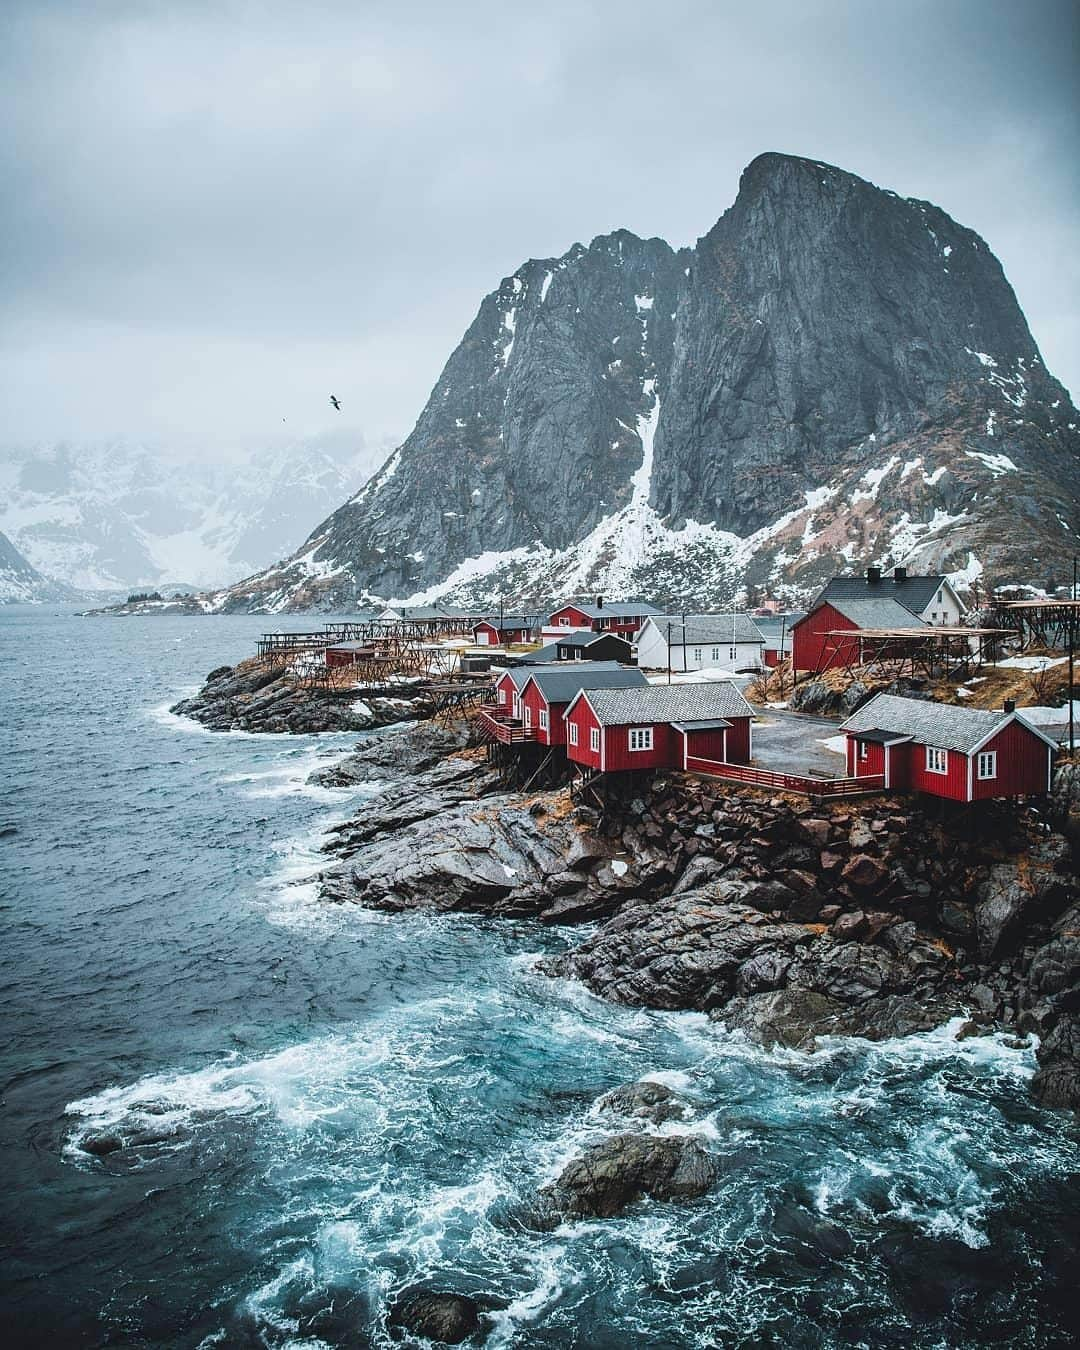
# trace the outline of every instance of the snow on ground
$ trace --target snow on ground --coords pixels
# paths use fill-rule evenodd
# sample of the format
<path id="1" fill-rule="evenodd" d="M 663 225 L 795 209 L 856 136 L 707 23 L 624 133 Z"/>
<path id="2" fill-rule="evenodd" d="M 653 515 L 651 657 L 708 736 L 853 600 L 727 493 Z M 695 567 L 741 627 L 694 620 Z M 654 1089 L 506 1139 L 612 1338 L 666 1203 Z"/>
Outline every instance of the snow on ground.
<path id="1" fill-rule="evenodd" d="M 1068 661 L 1068 657 L 1052 658 L 1041 656 L 1028 656 L 1026 657 L 1013 657 L 1000 660 L 995 664 L 999 668 L 1003 668 L 1033 671 L 1040 671 L 1060 665 Z"/>
<path id="2" fill-rule="evenodd" d="M 667 671 L 646 672 L 646 678 L 650 684 L 702 684 L 713 683 L 727 680 L 741 683 L 754 677 L 718 667 L 711 667 L 693 671 L 671 671 L 670 678 Z"/>
<path id="3" fill-rule="evenodd" d="M 981 461 L 995 479 L 1011 472 L 1018 472 L 1018 467 L 1010 457 L 1004 453 L 994 454 L 975 451 L 965 451 L 965 456 Z"/>
<path id="4" fill-rule="evenodd" d="M 827 750 L 838 755 L 846 755 L 846 737 L 843 735 L 837 735 L 817 740 L 817 742 Z"/>

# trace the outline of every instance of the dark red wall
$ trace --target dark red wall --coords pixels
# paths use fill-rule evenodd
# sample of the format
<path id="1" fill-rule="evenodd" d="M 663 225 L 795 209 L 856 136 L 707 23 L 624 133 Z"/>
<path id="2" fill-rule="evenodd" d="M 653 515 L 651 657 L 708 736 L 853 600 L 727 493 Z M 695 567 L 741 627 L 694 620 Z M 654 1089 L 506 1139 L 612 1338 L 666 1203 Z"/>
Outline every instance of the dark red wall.
<path id="1" fill-rule="evenodd" d="M 997 779 L 980 781 L 977 777 L 977 762 L 972 769 L 972 800 L 979 800 L 1005 796 L 1046 793 L 1048 784 L 1048 755 L 1052 754 L 1051 748 L 1017 722 L 1012 722 L 983 747 L 984 751 L 997 751 Z"/>
<path id="2" fill-rule="evenodd" d="M 825 653 L 825 633 L 834 630 L 858 632 L 857 625 L 843 616 L 828 603 L 823 603 L 791 628 L 793 666 L 796 671 L 811 671 L 819 669 L 823 664 Z M 858 662 L 858 643 L 839 639 L 840 646 L 834 656 L 830 653 L 832 666 L 852 665 Z"/>

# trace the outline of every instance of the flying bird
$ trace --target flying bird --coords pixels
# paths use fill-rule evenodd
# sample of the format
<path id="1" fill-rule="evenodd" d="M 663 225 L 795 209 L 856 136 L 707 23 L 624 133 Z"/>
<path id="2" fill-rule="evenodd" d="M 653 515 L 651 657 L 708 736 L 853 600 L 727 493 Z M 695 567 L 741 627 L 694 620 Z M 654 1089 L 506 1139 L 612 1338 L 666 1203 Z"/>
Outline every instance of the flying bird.
<path id="1" fill-rule="evenodd" d="M 338 399 L 335 395 L 331 394 L 330 396 L 330 400 L 336 411 L 340 411 L 341 405 Z"/>

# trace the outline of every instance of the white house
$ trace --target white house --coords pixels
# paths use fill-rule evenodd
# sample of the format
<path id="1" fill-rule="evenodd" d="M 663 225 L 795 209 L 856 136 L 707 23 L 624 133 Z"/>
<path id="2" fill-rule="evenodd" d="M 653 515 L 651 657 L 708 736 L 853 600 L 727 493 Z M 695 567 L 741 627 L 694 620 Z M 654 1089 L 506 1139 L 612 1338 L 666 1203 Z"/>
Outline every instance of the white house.
<path id="1" fill-rule="evenodd" d="M 650 615 L 637 634 L 635 650 L 639 667 L 647 669 L 670 669 L 674 671 L 692 671 L 715 667 L 735 671 L 760 669 L 764 663 L 765 638 L 752 619 L 746 614 L 732 612 L 717 614 L 686 614 Z"/>

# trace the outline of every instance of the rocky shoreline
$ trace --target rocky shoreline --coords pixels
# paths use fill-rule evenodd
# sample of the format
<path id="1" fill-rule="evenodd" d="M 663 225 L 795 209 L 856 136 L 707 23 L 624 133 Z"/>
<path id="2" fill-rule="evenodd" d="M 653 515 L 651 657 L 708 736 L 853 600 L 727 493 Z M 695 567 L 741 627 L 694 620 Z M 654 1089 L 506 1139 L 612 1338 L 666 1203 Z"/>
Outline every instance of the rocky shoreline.
<path id="1" fill-rule="evenodd" d="M 980 818 L 959 814 L 942 821 L 904 796 L 826 804 L 690 779 L 657 779 L 648 790 L 613 805 L 605 817 L 570 802 L 565 791 L 507 794 L 477 751 L 468 749 L 468 724 L 448 730 L 426 724 L 368 739 L 356 754 L 318 777 L 323 782 L 386 780 L 388 786 L 332 832 L 320 885 L 324 900 L 392 911 L 418 909 L 536 917 L 544 923 L 593 925 L 578 944 L 538 965 L 549 976 L 579 980 L 601 997 L 632 1006 L 700 1011 L 762 1044 L 812 1050 L 821 1035 L 853 1035 L 878 1040 L 930 1029 L 963 1014 L 965 1036 L 999 1031 L 1040 1041 L 1032 1094 L 1045 1105 L 1080 1108 L 1080 904 L 1072 843 L 1080 839 L 1080 769 L 1064 764 L 1056 773 L 1053 794 L 1043 808 L 991 805 Z"/>
<path id="2" fill-rule="evenodd" d="M 171 712 L 191 718 L 215 731 L 243 730 L 249 732 L 306 734 L 345 731 L 364 731 L 427 715 L 429 705 L 410 691 L 409 685 L 403 685 L 400 693 L 363 698 L 357 690 L 309 687 L 253 658 L 232 667 L 223 666 L 211 671 L 199 693 L 172 706 Z"/>

